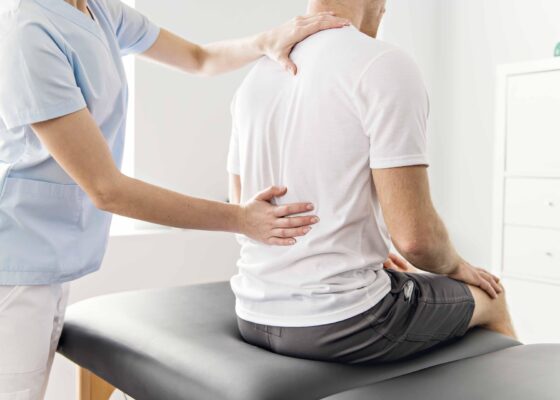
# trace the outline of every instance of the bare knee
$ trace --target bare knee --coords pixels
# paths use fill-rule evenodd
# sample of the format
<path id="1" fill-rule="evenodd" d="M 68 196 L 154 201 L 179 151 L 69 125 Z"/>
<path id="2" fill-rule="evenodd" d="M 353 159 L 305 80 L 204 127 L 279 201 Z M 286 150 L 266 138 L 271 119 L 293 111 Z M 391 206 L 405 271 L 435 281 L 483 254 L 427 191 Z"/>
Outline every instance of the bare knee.
<path id="1" fill-rule="evenodd" d="M 469 286 L 475 302 L 475 308 L 469 327 L 479 326 L 504 334 L 508 336 L 515 337 L 515 333 L 511 321 L 506 301 L 505 289 L 498 296 L 498 298 L 493 299 L 478 287 Z"/>

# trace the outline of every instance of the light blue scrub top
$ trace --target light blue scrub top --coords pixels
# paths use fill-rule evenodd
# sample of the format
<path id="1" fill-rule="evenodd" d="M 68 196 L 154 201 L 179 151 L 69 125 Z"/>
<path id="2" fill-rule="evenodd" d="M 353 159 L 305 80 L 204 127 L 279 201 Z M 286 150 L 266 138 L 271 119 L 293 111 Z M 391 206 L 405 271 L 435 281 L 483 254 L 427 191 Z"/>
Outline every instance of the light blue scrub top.
<path id="1" fill-rule="evenodd" d="M 106 247 L 111 219 L 111 215 L 96 209 L 88 197 L 54 160 L 31 129 L 30 124 L 66 115 L 87 107 L 103 133 L 117 165 L 121 164 L 125 131 L 128 89 L 121 56 L 146 51 L 157 39 L 159 29 L 139 13 L 116 0 L 89 0 L 89 7 L 94 16 L 94 20 L 62 0 L 0 0 L 0 285 L 37 285 L 58 283 L 78 278 L 99 269 Z"/>

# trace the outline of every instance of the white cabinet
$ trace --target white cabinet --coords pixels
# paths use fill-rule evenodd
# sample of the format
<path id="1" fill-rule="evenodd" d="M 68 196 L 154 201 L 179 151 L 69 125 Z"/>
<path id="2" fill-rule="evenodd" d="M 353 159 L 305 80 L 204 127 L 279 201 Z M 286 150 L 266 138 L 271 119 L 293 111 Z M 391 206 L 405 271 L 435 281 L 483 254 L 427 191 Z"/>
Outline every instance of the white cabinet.
<path id="1" fill-rule="evenodd" d="M 527 278 L 535 280 L 541 280 L 546 283 L 560 283 L 560 230 L 533 228 L 518 226 L 510 226 L 506 224 L 504 228 L 503 255 L 502 272 L 512 277 L 517 277 L 522 279 Z"/>
<path id="2" fill-rule="evenodd" d="M 502 66 L 498 69 L 496 161 L 495 165 L 494 268 L 503 278 L 514 322 L 522 340 L 526 342 L 560 342 L 560 232 L 560 59 Z"/>
<path id="3" fill-rule="evenodd" d="M 560 179 L 551 179 L 547 178 L 535 179 L 514 178 L 505 180 L 504 215 L 504 223 L 511 225 L 519 225 L 560 229 Z"/>
<path id="4" fill-rule="evenodd" d="M 506 87 L 507 109 L 506 163 L 508 172 L 560 173 L 560 70 L 545 70 L 519 74 L 508 74 Z"/>

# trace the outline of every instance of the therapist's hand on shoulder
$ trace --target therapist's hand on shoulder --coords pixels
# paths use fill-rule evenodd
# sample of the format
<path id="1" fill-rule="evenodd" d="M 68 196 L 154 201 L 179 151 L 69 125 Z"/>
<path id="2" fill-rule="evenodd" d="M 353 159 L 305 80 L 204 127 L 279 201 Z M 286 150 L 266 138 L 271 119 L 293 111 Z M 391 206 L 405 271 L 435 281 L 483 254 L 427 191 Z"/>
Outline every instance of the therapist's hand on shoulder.
<path id="1" fill-rule="evenodd" d="M 188 73 L 204 76 L 212 76 L 238 69 L 256 60 L 264 55 L 278 62 L 285 69 L 295 75 L 297 71 L 297 67 L 289 56 L 294 46 L 311 35 L 323 30 L 341 28 L 351 24 L 347 19 L 338 17 L 329 12 L 323 12 L 304 16 L 299 16 L 278 27 L 250 37 L 216 42 L 200 45 L 189 41 L 173 33 L 162 28 L 156 42 L 141 55 L 147 58 L 181 70 Z"/>
<path id="2" fill-rule="evenodd" d="M 284 187 L 273 186 L 259 193 L 249 201 L 241 206 L 242 216 L 240 224 L 241 232 L 252 239 L 260 241 L 266 244 L 284 246 L 294 245 L 296 242 L 296 237 L 304 236 L 312 230 L 311 225 L 315 224 L 320 221 L 317 216 L 311 215 L 300 215 L 303 213 L 307 213 L 315 209 L 312 203 L 296 203 L 277 206 L 270 203 L 273 198 L 285 196 L 288 189 Z"/>
<path id="3" fill-rule="evenodd" d="M 331 12 L 322 12 L 305 16 L 299 16 L 276 28 L 262 34 L 263 52 L 270 58 L 278 62 L 288 71 L 294 75 L 297 73 L 297 66 L 289 57 L 294 46 L 308 37 L 322 30 L 340 28 L 351 25 L 347 19 L 338 17 Z"/>

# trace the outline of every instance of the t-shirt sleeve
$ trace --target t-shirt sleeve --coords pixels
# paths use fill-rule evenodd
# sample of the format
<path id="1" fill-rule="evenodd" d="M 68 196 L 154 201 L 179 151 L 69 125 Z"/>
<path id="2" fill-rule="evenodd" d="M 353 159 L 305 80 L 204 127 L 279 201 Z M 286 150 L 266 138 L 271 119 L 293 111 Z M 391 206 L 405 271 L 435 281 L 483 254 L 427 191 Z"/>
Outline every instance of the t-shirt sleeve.
<path id="1" fill-rule="evenodd" d="M 232 126 L 232 132 L 231 132 L 229 149 L 227 161 L 227 171 L 231 174 L 236 175 L 240 175 L 240 156 L 239 139 L 238 132 L 236 128 L 236 124 L 234 111 L 235 103 L 235 98 L 232 104 L 231 108 Z"/>
<path id="2" fill-rule="evenodd" d="M 428 165 L 426 132 L 429 109 L 429 101 L 426 89 L 418 67 L 411 58 L 399 50 L 390 50 L 373 60 L 363 73 L 360 79 L 356 92 L 359 113 L 366 133 L 370 141 L 370 168 L 375 169 L 391 168 L 417 165 Z"/>
<path id="3" fill-rule="evenodd" d="M 158 38 L 161 29 L 138 11 L 119 0 L 107 0 L 107 4 L 112 18 L 118 43 L 121 51 L 121 55 L 125 55 L 142 53 L 150 48 Z"/>
<path id="4" fill-rule="evenodd" d="M 31 24 L 16 29 L 8 34 L 0 43 L 0 117 L 8 129 L 48 120 L 70 114 L 86 107 L 86 103 L 80 89 L 77 85 L 72 66 L 65 53 L 47 32 L 38 24 Z"/>

